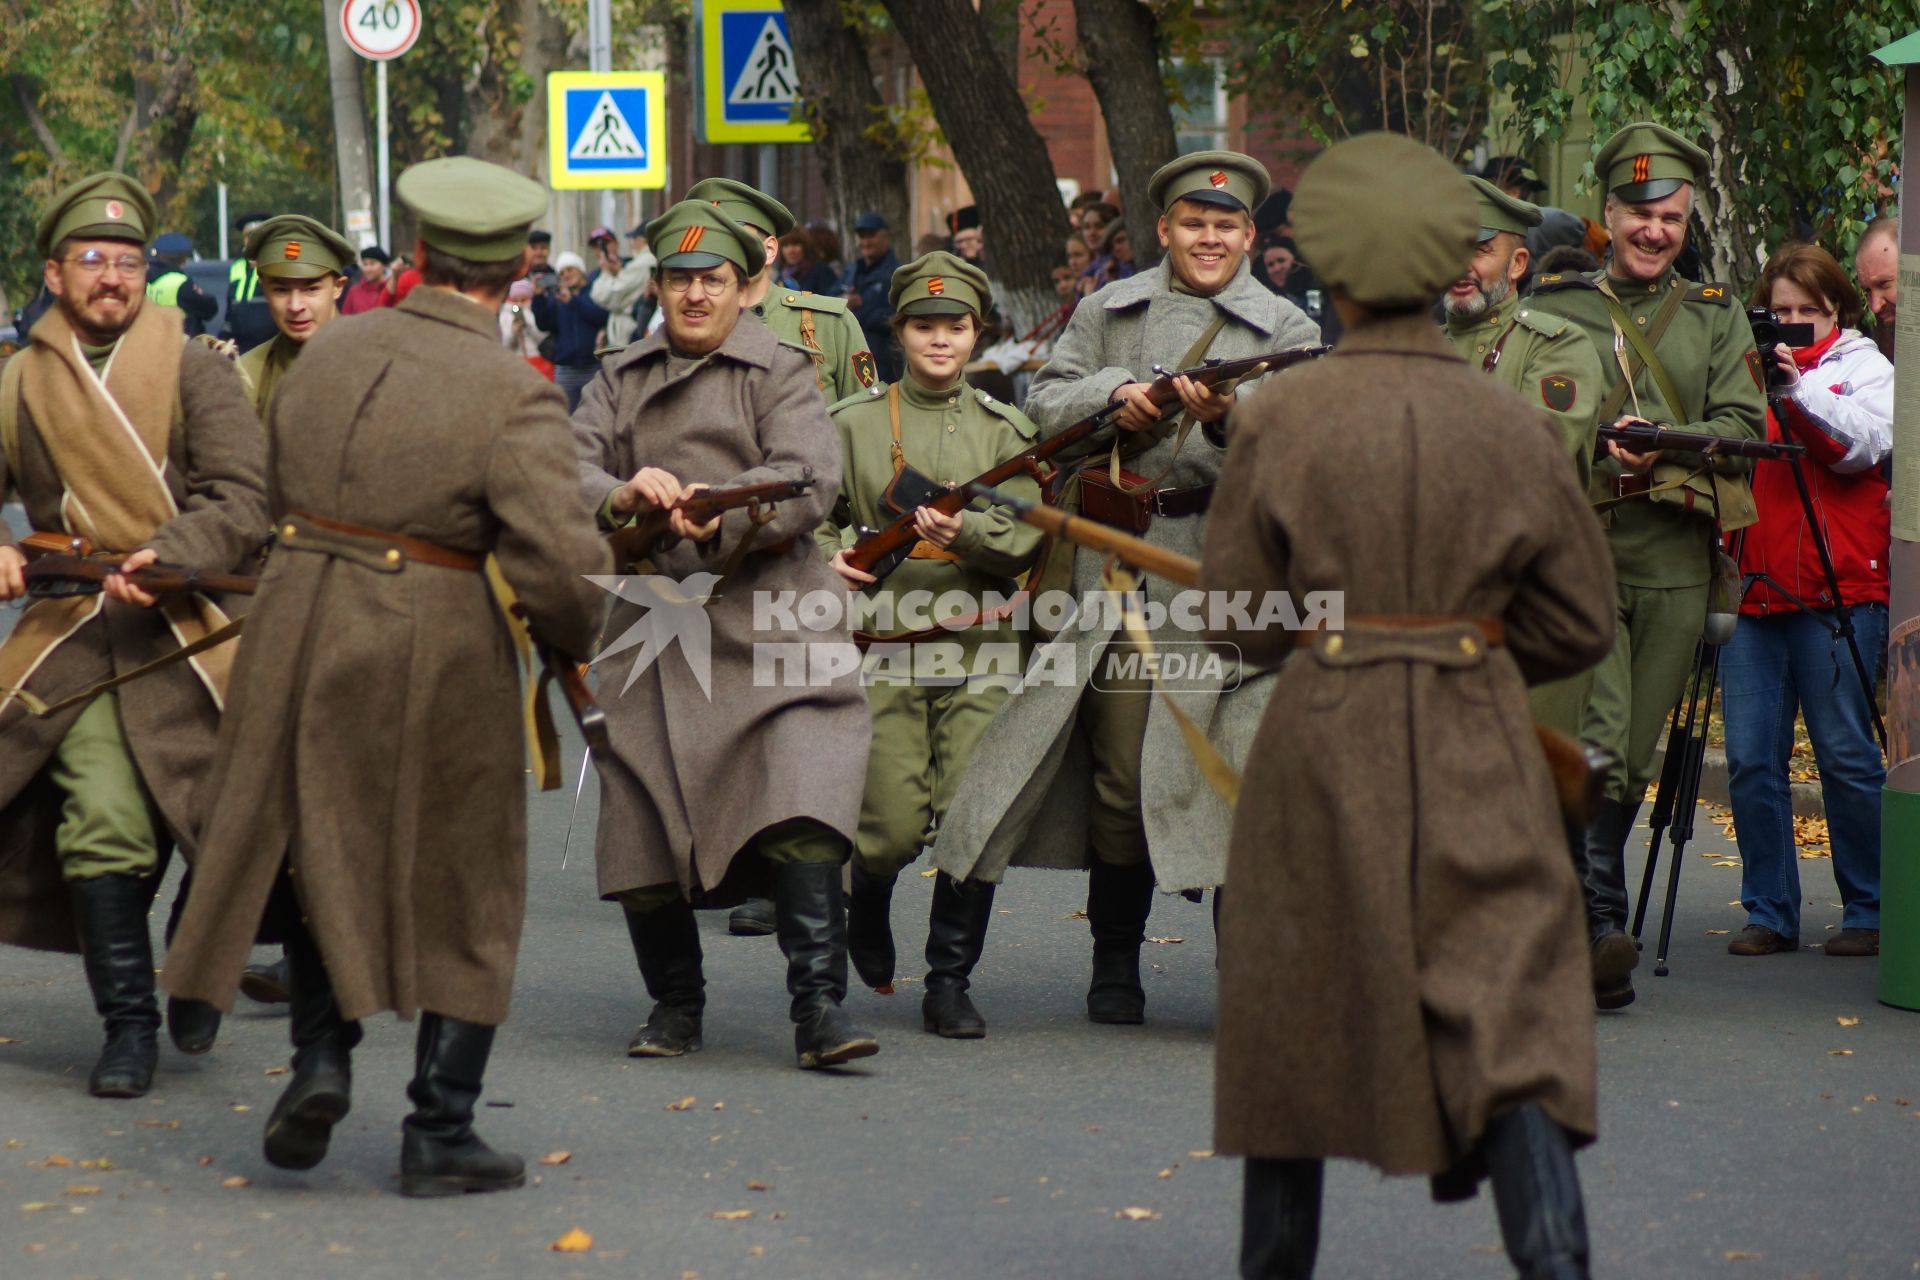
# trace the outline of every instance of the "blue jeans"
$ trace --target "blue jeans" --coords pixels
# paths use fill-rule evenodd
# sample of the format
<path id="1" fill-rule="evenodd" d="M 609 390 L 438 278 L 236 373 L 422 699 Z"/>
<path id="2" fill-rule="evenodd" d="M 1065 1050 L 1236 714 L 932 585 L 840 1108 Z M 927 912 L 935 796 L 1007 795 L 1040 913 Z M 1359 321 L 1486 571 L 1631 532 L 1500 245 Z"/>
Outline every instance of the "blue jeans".
<path id="1" fill-rule="evenodd" d="M 1750 920 L 1790 938 L 1799 936 L 1801 896 L 1788 773 L 1796 708 L 1804 715 L 1820 776 L 1831 843 L 1833 872 L 1844 903 L 1842 928 L 1879 928 L 1880 805 L 1886 769 L 1872 726 L 1870 706 L 1843 639 L 1835 636 L 1825 615 L 1795 612 L 1768 616 L 1743 616 L 1720 661 L 1731 804 L 1743 867 L 1741 898 Z M 1871 678 L 1888 641 L 1889 614 L 1885 604 L 1862 604 L 1851 609 L 1856 641 Z"/>

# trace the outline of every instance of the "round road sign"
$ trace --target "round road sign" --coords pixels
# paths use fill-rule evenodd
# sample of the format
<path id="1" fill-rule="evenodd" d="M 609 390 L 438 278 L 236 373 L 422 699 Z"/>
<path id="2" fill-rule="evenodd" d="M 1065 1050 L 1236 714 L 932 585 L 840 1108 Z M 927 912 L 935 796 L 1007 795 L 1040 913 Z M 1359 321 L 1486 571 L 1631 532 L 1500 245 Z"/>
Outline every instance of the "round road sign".
<path id="1" fill-rule="evenodd" d="M 419 0 L 346 0 L 342 7 L 342 29 L 347 42 L 356 53 L 370 60 L 381 61 L 393 59 L 407 52 L 421 33 L 422 18 Z"/>

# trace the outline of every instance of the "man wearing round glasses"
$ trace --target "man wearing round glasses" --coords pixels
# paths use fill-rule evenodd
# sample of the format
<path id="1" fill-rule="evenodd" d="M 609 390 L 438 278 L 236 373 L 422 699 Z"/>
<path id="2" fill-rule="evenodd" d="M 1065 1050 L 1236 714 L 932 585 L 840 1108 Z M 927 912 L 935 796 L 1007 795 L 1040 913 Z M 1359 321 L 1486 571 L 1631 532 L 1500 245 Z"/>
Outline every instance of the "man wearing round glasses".
<path id="1" fill-rule="evenodd" d="M 193 784 L 210 768 L 234 641 L 223 642 L 111 690 L 99 685 L 213 634 L 229 621 L 217 600 L 201 593 L 157 598 L 116 574 L 101 593 L 35 599 L 0 648 L 0 943 L 80 952 L 108 1039 L 89 1082 L 96 1097 L 134 1098 L 147 1092 L 157 1060 L 158 1009 L 147 913 L 168 849 L 194 852 Z M 109 171 L 81 180 L 56 196 L 36 225 L 36 243 L 55 305 L 33 326 L 31 346 L 0 369 L 0 491 L 16 490 L 35 530 L 86 539 L 95 553 L 123 553 L 127 570 L 159 561 L 201 571 L 237 571 L 265 540 L 264 443 L 237 376 L 226 357 L 185 338 L 181 312 L 146 300 L 144 246 L 156 220 L 152 197 L 132 178 Z M 193 1054 L 211 1049 L 218 1013 L 199 1002 L 175 1001 L 167 1018 L 177 1047 Z M 15 545 L 0 545 L 0 602 L 25 595 L 25 557 Z M 0 522 L 0 544 L 17 536 Z"/>

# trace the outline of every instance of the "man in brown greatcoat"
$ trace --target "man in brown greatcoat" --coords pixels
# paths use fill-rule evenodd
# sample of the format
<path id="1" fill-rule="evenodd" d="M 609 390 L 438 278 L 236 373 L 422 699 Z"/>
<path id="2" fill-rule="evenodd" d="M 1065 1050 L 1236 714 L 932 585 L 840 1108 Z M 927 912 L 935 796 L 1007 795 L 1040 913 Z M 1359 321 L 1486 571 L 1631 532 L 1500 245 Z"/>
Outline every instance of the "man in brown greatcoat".
<path id="1" fill-rule="evenodd" d="M 80 952 L 108 1040 L 89 1082 L 97 1097 L 136 1097 L 147 1092 L 157 1059 L 157 1008 L 147 912 L 169 844 L 191 856 L 197 817 L 190 797 L 212 758 L 233 644 L 225 642 L 117 688 L 89 691 L 221 628 L 228 616 L 206 595 L 174 596 L 161 603 L 117 576 L 102 594 L 36 600 L 0 648 L 0 942 Z M 145 299 L 143 244 L 154 226 L 152 197 L 132 177 L 102 172 L 56 195 L 36 228 L 46 284 L 58 302 L 33 328 L 33 344 L 0 371 L 0 494 L 17 490 L 35 531 L 83 536 L 97 552 L 128 553 L 131 568 L 159 559 L 203 571 L 237 569 L 266 538 L 262 443 L 240 383 L 227 360 L 184 336 L 180 312 Z M 168 1012 L 176 1044 L 190 1053 L 211 1049 L 219 1018 L 213 1009 L 175 1001 Z M 25 556 L 12 545 L 0 545 L 0 601 L 21 596 Z M 15 535 L 0 522 L 0 543 Z"/>
<path id="2" fill-rule="evenodd" d="M 608 527 L 626 523 L 641 506 L 667 507 L 697 485 L 721 487 L 812 477 L 811 493 L 779 504 L 756 530 L 743 509 L 700 527 L 673 512 L 674 541 L 622 585 L 599 666 L 613 758 L 599 758 L 602 798 L 596 850 L 601 897 L 620 901 L 653 1010 L 627 1050 L 631 1057 L 675 1056 L 700 1048 L 705 979 L 693 906 L 735 903 L 771 879 L 778 941 L 786 957 L 800 1066 L 826 1066 L 875 1053 L 879 1045 L 840 1008 L 847 991 L 846 926 L 841 875 L 858 828 L 871 724 L 845 617 L 821 632 L 781 626 L 780 603 L 804 615 L 807 596 L 838 607 L 846 592 L 809 537 L 835 503 L 841 472 L 838 435 L 820 400 L 810 358 L 740 315 L 739 288 L 766 263 L 762 238 L 703 201 L 684 201 L 648 226 L 649 242 L 659 247 L 664 328 L 607 359 L 574 414 L 581 494 Z"/>
<path id="3" fill-rule="evenodd" d="M 280 1168 L 312 1168 L 350 1104 L 350 1050 L 360 1037 L 359 1020 L 383 1009 L 422 1018 L 400 1160 L 403 1195 L 438 1195 L 518 1187 L 525 1179 L 521 1159 L 491 1151 L 470 1123 L 495 1029 L 507 1012 L 525 904 L 526 867 L 521 690 L 514 643 L 481 564 L 490 553 L 537 637 L 577 660 L 590 652 L 604 596 L 581 575 L 605 572 L 611 557 L 577 504 L 572 449 L 558 392 L 497 342 L 497 312 L 512 281 L 525 273 L 525 230 L 546 207 L 545 189 L 504 169 L 464 157 L 417 164 L 400 177 L 396 192 L 422 226 L 414 254 L 425 280 L 402 304 L 317 333 L 282 383 L 271 414 L 271 501 L 278 541 L 253 612 L 210 785 L 216 795 L 192 897 L 164 977 L 168 990 L 229 1005 L 264 909 L 289 949 L 294 1076 L 265 1127 L 265 1157 Z"/>
<path id="4" fill-rule="evenodd" d="M 1595 1067 L 1581 903 L 1547 766 L 1530 723 L 1526 684 L 1569 675 L 1604 656 L 1613 636 L 1613 588 L 1605 544 L 1545 414 L 1463 362 L 1431 324 L 1425 307 L 1468 261 L 1479 219 L 1465 187 L 1441 157 L 1403 137 L 1375 133 L 1328 149 L 1304 174 L 1291 207 L 1297 240 L 1332 292 L 1347 330 L 1329 360 L 1283 375 L 1236 410 L 1206 543 L 1201 585 L 1211 592 L 1344 592 L 1344 631 L 1226 633 L 1250 661 L 1281 664 L 1235 814 L 1222 923 L 1215 1146 L 1247 1158 L 1242 1276 L 1306 1277 L 1313 1269 L 1324 1158 L 1361 1158 L 1389 1174 L 1432 1174 L 1436 1199 L 1465 1198 L 1490 1175 L 1509 1254 L 1526 1277 L 1585 1277 L 1587 1243 L 1571 1148 L 1595 1135 Z M 1488 459 L 1519 482 L 1486 501 Z"/>

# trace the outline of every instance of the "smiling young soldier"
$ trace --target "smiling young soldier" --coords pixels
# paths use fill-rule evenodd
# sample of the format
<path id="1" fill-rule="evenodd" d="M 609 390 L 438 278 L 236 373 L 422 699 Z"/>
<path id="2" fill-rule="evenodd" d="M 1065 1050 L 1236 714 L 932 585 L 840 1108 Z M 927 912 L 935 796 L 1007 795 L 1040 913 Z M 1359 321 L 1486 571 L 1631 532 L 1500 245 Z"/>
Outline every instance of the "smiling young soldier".
<path id="1" fill-rule="evenodd" d="M 998 883 L 1008 863 L 1091 869 L 1087 911 L 1095 947 L 1087 1013 L 1094 1022 L 1132 1024 L 1145 1018 L 1138 962 L 1156 878 L 1164 889 L 1218 885 L 1232 815 L 1202 780 L 1169 710 L 1154 702 L 1145 676 L 1107 663 L 1136 655 L 1107 610 L 1098 629 L 1079 624 L 1052 643 L 1063 660 L 1034 670 L 1072 670 L 1074 680 L 1032 679 L 1006 704 L 982 739 L 935 842 L 935 861 L 954 879 Z M 1253 229 L 1250 211 L 1268 196 L 1270 178 L 1257 160 L 1222 150 L 1183 156 L 1159 169 L 1149 191 L 1162 212 L 1156 230 L 1166 253 L 1159 266 L 1108 286 L 1076 309 L 1048 364 L 1034 377 L 1025 408 L 1043 439 L 1106 407 L 1119 404 L 1119 460 L 1111 433 L 1077 455 L 1090 460 L 1083 477 L 1120 464 L 1140 474 L 1125 485 L 1155 489 L 1149 541 L 1186 555 L 1200 553 L 1207 509 L 1224 455 L 1220 425 L 1234 399 L 1177 379 L 1180 403 L 1163 416 L 1147 396 L 1155 365 L 1184 368 L 1206 357 L 1232 358 L 1319 343 L 1319 329 L 1297 308 L 1256 281 L 1246 265 Z M 1236 685 L 1230 673 L 1210 686 L 1180 695 L 1183 706 L 1232 755 L 1258 723 L 1269 682 Z M 1101 588 L 1102 556 L 1083 550 L 1072 559 L 1073 589 L 1081 599 Z M 1146 595 L 1164 607 L 1177 589 L 1149 578 Z"/>
<path id="2" fill-rule="evenodd" d="M 211 764 L 236 643 L 224 643 L 117 688 L 96 689 L 111 678 L 172 654 L 221 627 L 228 617 L 205 595 L 154 598 L 116 576 L 102 594 L 35 600 L 0 647 L 0 942 L 80 952 L 108 1040 L 88 1084 L 97 1097 L 137 1097 L 148 1091 L 156 1062 L 159 1020 L 147 913 L 169 845 L 195 859 L 196 786 Z M 0 494 L 15 490 L 35 530 L 85 537 L 100 552 L 127 553 L 130 568 L 160 560 L 198 570 L 236 571 L 266 539 L 264 444 L 228 359 L 185 337 L 180 313 L 145 297 L 143 244 L 155 219 L 152 198 L 135 179 L 111 171 L 83 179 L 55 196 L 35 230 L 46 286 L 58 301 L 34 324 L 30 349 L 11 358 L 0 375 Z M 177 1045 L 191 1053 L 210 1050 L 219 1016 L 203 1003 L 185 1026 L 186 1002 L 173 1001 L 168 1020 Z M 22 597 L 24 555 L 0 544 L 0 601 Z M 94 695 L 35 716 L 31 700 L 54 704 L 92 689 Z M 0 522 L 0 543 L 14 535 Z"/>
<path id="3" fill-rule="evenodd" d="M 760 524 L 744 509 L 695 527 L 677 510 L 671 517 L 673 540 L 650 554 L 647 581 L 672 585 L 646 616 L 626 595 L 612 610 L 601 660 L 602 688 L 622 691 L 605 704 L 613 752 L 595 757 L 603 786 L 596 850 L 600 895 L 620 903 L 653 1010 L 626 1050 L 633 1057 L 677 1056 L 700 1048 L 705 979 L 694 907 L 730 905 L 772 887 L 778 941 L 785 956 L 799 1066 L 829 1066 L 876 1053 L 879 1044 L 840 1007 L 847 993 L 846 922 L 841 877 L 858 825 L 871 726 L 856 671 L 817 681 L 768 676 L 774 657 L 823 644 L 853 652 L 845 626 L 796 633 L 760 616 L 756 601 L 845 591 L 811 539 L 839 493 L 840 451 L 808 357 L 743 316 L 739 293 L 766 264 L 765 239 L 705 201 L 677 203 L 647 228 L 660 253 L 663 328 L 609 357 L 586 389 L 573 418 L 582 495 L 608 529 L 627 523 L 642 506 L 666 507 L 695 488 L 813 479 L 812 492 L 777 504 Z M 678 653 L 624 640 L 637 626 L 657 636 L 676 602 L 707 644 L 682 631 Z"/>
<path id="4" fill-rule="evenodd" d="M 248 234 L 246 252 L 256 269 L 277 333 L 272 340 L 250 350 L 237 361 L 258 414 L 265 421 L 281 376 L 285 374 L 310 338 L 338 315 L 337 306 L 346 286 L 345 273 L 356 252 L 345 239 L 313 219 L 302 215 L 280 215 L 256 225 Z"/>
<path id="5" fill-rule="evenodd" d="M 1596 669 L 1581 734 L 1617 757 L 1598 817 L 1587 834 L 1584 873 L 1596 1003 L 1602 1008 L 1622 1008 L 1634 999 L 1631 975 L 1639 956 L 1627 928 L 1626 845 L 1652 774 L 1653 758 L 1665 720 L 1679 700 L 1703 630 L 1717 533 L 1753 522 L 1753 505 L 1746 483 L 1747 464 L 1736 458 L 1704 470 L 1699 455 L 1634 454 L 1609 441 L 1608 454 L 1595 468 L 1590 495 L 1602 512 L 1616 569 L 1619 624 L 1613 650 Z M 1749 325 L 1730 285 L 1689 283 L 1672 268 L 1685 245 L 1695 186 L 1707 177 L 1708 157 L 1700 148 L 1660 125 L 1638 122 L 1619 131 L 1603 146 L 1595 162 L 1609 189 L 1603 215 L 1612 238 L 1610 262 L 1590 275 L 1536 277 L 1531 307 L 1571 319 L 1606 354 L 1598 421 L 1649 420 L 1695 433 L 1746 439 L 1761 438 L 1765 396 Z"/>

